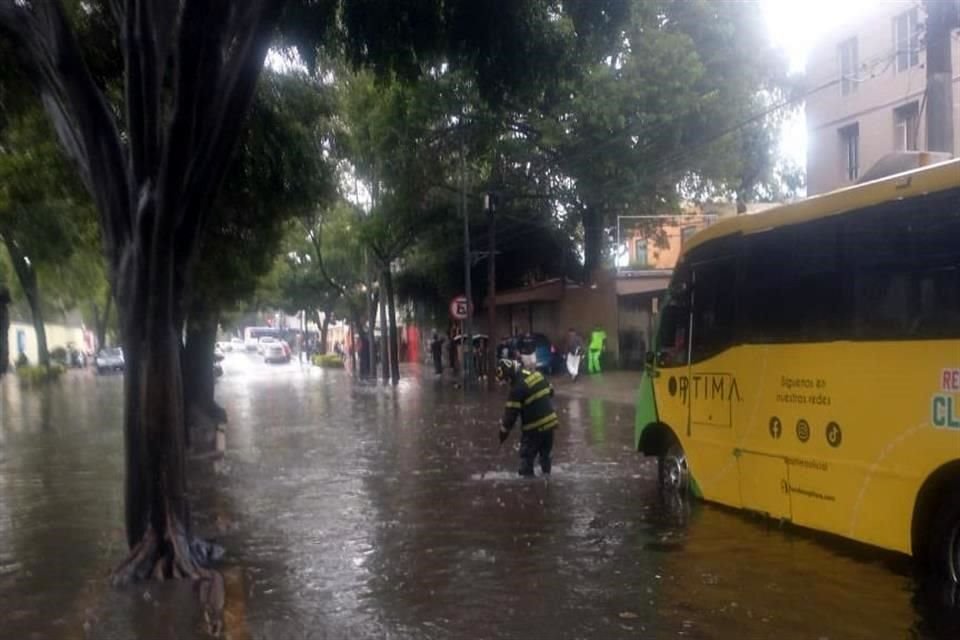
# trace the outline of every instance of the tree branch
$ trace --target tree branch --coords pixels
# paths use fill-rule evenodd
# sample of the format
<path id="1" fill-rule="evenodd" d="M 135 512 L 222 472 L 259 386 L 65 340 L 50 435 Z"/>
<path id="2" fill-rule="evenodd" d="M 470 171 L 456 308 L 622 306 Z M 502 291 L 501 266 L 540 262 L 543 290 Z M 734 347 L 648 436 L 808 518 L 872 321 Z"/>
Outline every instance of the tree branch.
<path id="1" fill-rule="evenodd" d="M 176 18 L 177 4 L 160 0 L 126 0 L 126 8 L 123 14 L 123 43 L 126 68 L 126 96 L 127 122 L 133 178 L 136 184 L 155 183 L 161 143 L 162 109 L 161 92 L 171 27 Z"/>
<path id="2" fill-rule="evenodd" d="M 346 298 L 346 290 L 344 286 L 334 280 L 330 275 L 327 270 L 323 259 L 322 244 L 319 232 L 314 229 L 309 228 L 301 219 L 301 223 L 307 231 L 309 238 L 314 249 L 315 255 L 320 273 L 333 289 L 337 291 L 340 296 Z"/>
<path id="3" fill-rule="evenodd" d="M 234 11 L 227 22 L 235 33 L 226 33 L 222 40 L 227 47 L 227 64 L 219 75 L 220 83 L 211 83 L 210 90 L 212 94 L 195 151 L 184 175 L 183 201 L 180 207 L 176 230 L 178 263 L 182 268 L 189 260 L 207 216 L 208 211 L 229 167 L 228 161 L 239 139 L 239 134 L 244 122 L 268 48 L 271 36 L 286 0 L 249 0 L 232 6 Z M 193 64 L 182 52 L 178 58 L 186 64 Z M 202 109 L 205 105 L 195 104 L 194 109 Z M 207 31 L 202 36 L 209 39 L 211 34 Z M 206 0 L 193 0 L 204 5 Z M 241 14 L 239 6 L 243 6 L 246 10 Z"/>
<path id="4" fill-rule="evenodd" d="M 41 94 L 42 101 L 52 120 L 57 134 L 67 152 L 77 164 L 83 181 L 97 204 L 111 264 L 115 269 L 120 259 L 118 249 L 130 235 L 131 198 L 126 158 L 112 114 L 103 96 L 97 87 L 83 59 L 79 45 L 69 24 L 61 0 L 25 3 L 14 0 L 0 0 L 0 28 L 15 44 Z"/>

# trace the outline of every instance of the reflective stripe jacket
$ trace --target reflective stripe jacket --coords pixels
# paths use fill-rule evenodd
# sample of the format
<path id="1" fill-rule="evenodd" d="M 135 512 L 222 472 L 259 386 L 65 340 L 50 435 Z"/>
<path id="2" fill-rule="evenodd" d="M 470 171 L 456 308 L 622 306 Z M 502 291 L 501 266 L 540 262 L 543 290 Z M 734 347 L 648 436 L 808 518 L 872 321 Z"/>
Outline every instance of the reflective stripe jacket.
<path id="1" fill-rule="evenodd" d="M 519 415 L 521 422 L 521 430 L 526 431 L 534 430 L 545 431 L 555 428 L 558 424 L 558 418 L 552 405 L 553 388 L 541 373 L 522 370 L 516 378 L 511 388 L 509 397 L 506 403 L 502 424 L 508 430 L 512 429 Z"/>

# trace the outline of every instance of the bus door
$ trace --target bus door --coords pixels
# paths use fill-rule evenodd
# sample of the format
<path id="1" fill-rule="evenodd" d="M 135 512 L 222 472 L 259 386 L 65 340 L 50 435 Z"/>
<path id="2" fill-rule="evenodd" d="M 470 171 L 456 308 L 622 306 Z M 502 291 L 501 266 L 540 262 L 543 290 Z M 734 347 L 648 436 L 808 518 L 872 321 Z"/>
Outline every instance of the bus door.
<path id="1" fill-rule="evenodd" d="M 740 506 L 737 461 L 733 454 L 735 446 L 734 420 L 741 396 L 732 348 L 735 344 L 737 261 L 733 254 L 693 263 L 692 276 L 689 367 L 685 387 L 688 410 L 687 435 L 695 445 L 687 448 L 690 466 L 705 497 L 733 506 Z"/>

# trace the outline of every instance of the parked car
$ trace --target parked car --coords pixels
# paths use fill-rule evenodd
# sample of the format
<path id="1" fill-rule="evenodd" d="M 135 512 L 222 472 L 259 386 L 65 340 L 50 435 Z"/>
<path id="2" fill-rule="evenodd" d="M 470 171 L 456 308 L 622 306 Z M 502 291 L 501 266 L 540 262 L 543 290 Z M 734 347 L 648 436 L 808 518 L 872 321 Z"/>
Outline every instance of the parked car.
<path id="1" fill-rule="evenodd" d="M 269 342 L 262 344 L 264 360 L 265 363 L 286 363 L 290 361 L 290 351 L 285 342 L 275 340 L 271 338 Z"/>
<path id="2" fill-rule="evenodd" d="M 97 374 L 104 374 L 110 372 L 124 371 L 125 366 L 125 362 L 122 348 L 118 347 L 104 348 L 99 351 L 95 359 L 95 366 Z"/>
<path id="3" fill-rule="evenodd" d="M 519 336 L 512 336 L 501 340 L 498 344 L 497 349 L 497 359 L 515 359 L 519 360 Z"/>
<path id="4" fill-rule="evenodd" d="M 245 347 L 244 342 L 241 338 L 235 337 L 230 340 L 231 347 L 232 345 L 232 350 L 237 351 L 243 351 Z"/>
<path id="5" fill-rule="evenodd" d="M 519 354 L 519 358 L 524 367 L 528 369 L 534 369 L 551 374 L 563 369 L 562 357 L 552 343 L 545 335 L 537 333 L 522 335 L 517 342 L 517 350 Z"/>

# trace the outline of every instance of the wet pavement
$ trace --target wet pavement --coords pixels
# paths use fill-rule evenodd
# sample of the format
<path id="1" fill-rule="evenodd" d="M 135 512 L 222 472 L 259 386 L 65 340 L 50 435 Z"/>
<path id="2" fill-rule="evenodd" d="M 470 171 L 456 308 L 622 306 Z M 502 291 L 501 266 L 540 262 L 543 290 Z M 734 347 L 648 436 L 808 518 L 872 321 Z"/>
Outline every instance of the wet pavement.
<path id="1" fill-rule="evenodd" d="M 498 451 L 495 428 L 503 398 L 484 392 L 467 393 L 411 373 L 397 389 L 353 383 L 346 374 L 291 365 L 267 366 L 244 354 L 229 354 L 216 394 L 230 414 L 225 458 L 191 462 L 196 530 L 228 548 L 222 567 L 227 586 L 226 637 L 244 639 L 424 638 L 778 638 L 960 638 L 960 616 L 940 591 L 919 588 L 905 559 L 709 506 L 662 504 L 655 487 L 655 465 L 632 452 L 633 407 L 570 395 L 556 399 L 562 418 L 552 479 L 516 479 L 516 436 Z M 73 372 L 57 386 L 40 391 L 21 391 L 12 379 L 0 383 L 0 638 L 206 638 L 194 587 L 184 582 L 113 590 L 104 577 L 123 556 L 120 379 Z"/>

